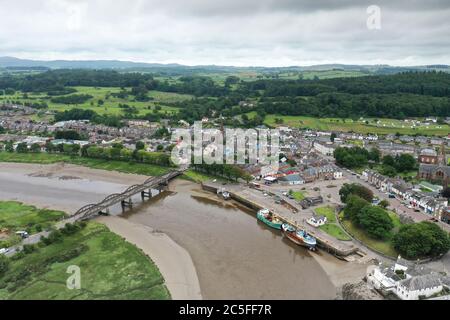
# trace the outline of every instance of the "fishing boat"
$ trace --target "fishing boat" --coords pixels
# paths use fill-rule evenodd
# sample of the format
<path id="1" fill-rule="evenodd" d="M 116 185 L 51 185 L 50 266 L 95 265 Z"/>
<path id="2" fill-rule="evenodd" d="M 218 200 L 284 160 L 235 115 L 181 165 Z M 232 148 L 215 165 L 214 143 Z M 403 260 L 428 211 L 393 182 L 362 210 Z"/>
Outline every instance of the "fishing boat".
<path id="1" fill-rule="evenodd" d="M 257 219 L 261 221 L 267 225 L 271 227 L 276 229 L 281 230 L 282 222 L 281 220 L 280 220 L 275 216 L 267 209 L 262 209 L 257 212 Z"/>
<path id="2" fill-rule="evenodd" d="M 283 223 L 282 226 L 282 230 L 288 239 L 297 244 L 298 245 L 304 246 L 308 248 L 310 250 L 315 251 L 317 242 L 315 238 L 310 235 L 304 230 L 295 228 L 295 227 L 287 223 Z"/>

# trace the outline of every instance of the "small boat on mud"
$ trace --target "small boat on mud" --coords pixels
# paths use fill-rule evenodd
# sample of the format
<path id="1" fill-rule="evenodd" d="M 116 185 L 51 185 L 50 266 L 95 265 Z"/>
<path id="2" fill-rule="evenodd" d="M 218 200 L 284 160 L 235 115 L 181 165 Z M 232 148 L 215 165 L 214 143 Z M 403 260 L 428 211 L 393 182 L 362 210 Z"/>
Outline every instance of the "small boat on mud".
<path id="1" fill-rule="evenodd" d="M 217 195 L 222 197 L 224 200 L 228 200 L 232 198 L 231 197 L 230 193 L 225 190 L 226 189 L 220 189 L 222 190 L 217 190 Z"/>
<path id="2" fill-rule="evenodd" d="M 282 226 L 282 230 L 288 239 L 297 244 L 303 246 L 307 247 L 310 251 L 315 251 L 316 249 L 317 242 L 315 238 L 308 234 L 305 230 L 299 229 L 297 229 L 293 226 L 287 223 L 283 223 Z"/>
<path id="3" fill-rule="evenodd" d="M 257 212 L 257 219 L 261 221 L 267 225 L 278 230 L 281 230 L 281 227 L 283 223 L 267 209 L 262 209 Z"/>

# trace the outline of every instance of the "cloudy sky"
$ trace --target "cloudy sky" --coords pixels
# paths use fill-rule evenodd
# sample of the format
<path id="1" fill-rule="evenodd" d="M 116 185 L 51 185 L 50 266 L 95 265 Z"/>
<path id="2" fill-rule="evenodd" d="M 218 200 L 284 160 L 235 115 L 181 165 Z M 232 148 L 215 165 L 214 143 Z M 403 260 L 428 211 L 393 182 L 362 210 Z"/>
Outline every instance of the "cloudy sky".
<path id="1" fill-rule="evenodd" d="M 244 66 L 249 65 L 272 66 L 307 65 L 328 63 L 409 65 L 430 64 L 450 64 L 450 0 L 341 0 L 337 1 L 313 0 L 85 0 L 0 0 L 0 56 L 12 56 L 45 60 L 60 59 L 115 59 L 148 62 L 177 63 L 190 65 L 207 64 Z M 377 10 L 367 8 L 372 5 L 380 7 L 380 15 L 378 20 Z"/>

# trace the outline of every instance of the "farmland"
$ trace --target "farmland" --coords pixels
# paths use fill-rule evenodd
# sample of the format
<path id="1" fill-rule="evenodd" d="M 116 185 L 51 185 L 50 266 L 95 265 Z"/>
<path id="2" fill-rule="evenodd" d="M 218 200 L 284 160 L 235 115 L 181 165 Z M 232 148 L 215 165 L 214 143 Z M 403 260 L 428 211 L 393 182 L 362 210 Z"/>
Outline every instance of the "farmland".
<path id="1" fill-rule="evenodd" d="M 18 92 L 12 95 L 0 95 L 0 103 L 8 101 L 13 101 L 23 103 L 40 103 L 45 102 L 51 111 L 62 111 L 74 108 L 91 109 L 100 114 L 116 115 L 120 115 L 124 113 L 124 109 L 119 107 L 119 104 L 125 104 L 136 108 L 139 116 L 147 113 L 154 112 L 168 116 L 179 111 L 176 108 L 164 105 L 166 103 L 171 103 L 191 99 L 193 96 L 169 92 L 151 91 L 147 94 L 151 101 L 144 102 L 140 101 L 135 101 L 130 95 L 126 98 L 120 98 L 110 95 L 121 91 L 121 88 L 115 87 L 70 87 L 76 90 L 75 94 L 81 94 L 93 96 L 84 103 L 70 105 L 66 104 L 52 102 L 50 97 L 44 93 L 29 93 L 25 94 Z M 155 111 L 156 106 L 161 108 Z"/>
<path id="2" fill-rule="evenodd" d="M 301 116 L 266 115 L 264 123 L 272 127 L 283 126 L 290 126 L 299 128 L 303 128 L 332 131 L 355 132 L 365 134 L 371 133 L 374 134 L 382 134 L 397 133 L 408 135 L 413 135 L 415 134 L 433 136 L 433 135 L 444 136 L 450 132 L 450 126 L 446 124 L 435 124 L 415 126 L 404 121 L 393 119 L 383 119 L 365 118 L 357 120 L 350 119 L 328 118 L 318 118 Z M 282 119 L 282 123 L 275 121 L 278 119 Z"/>

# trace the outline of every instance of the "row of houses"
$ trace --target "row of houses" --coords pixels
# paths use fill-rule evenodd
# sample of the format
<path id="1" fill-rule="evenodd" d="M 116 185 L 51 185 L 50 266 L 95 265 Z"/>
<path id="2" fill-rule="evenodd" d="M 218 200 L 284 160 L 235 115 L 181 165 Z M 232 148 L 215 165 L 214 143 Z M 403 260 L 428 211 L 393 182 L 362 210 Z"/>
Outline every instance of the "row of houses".
<path id="1" fill-rule="evenodd" d="M 393 194 L 397 198 L 408 203 L 414 208 L 422 210 L 426 213 L 442 219 L 442 212 L 448 205 L 448 199 L 439 196 L 441 195 L 437 192 L 424 192 L 416 188 L 412 185 L 404 182 L 402 179 L 390 178 L 384 176 L 376 172 L 369 170 L 365 170 L 362 174 L 363 179 L 374 186 L 381 191 Z"/>

